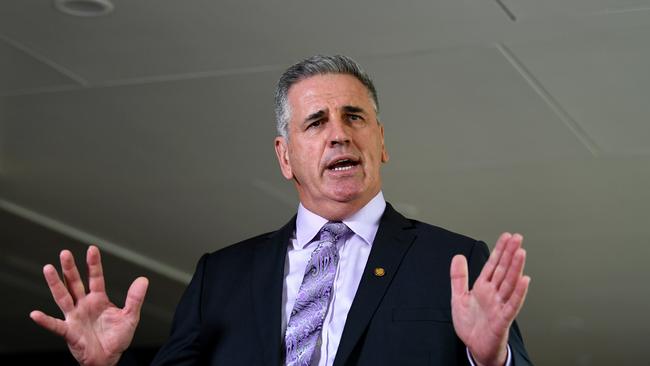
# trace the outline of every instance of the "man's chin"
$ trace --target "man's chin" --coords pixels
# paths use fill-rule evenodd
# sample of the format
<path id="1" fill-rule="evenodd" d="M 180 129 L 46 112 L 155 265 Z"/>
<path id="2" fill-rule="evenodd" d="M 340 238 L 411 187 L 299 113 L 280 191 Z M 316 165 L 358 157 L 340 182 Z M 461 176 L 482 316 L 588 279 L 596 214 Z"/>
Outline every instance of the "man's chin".
<path id="1" fill-rule="evenodd" d="M 338 186 L 333 188 L 328 196 L 334 201 L 341 203 L 350 203 L 355 202 L 362 198 L 364 195 L 365 190 L 360 187 L 353 185 L 346 185 L 344 186 Z"/>

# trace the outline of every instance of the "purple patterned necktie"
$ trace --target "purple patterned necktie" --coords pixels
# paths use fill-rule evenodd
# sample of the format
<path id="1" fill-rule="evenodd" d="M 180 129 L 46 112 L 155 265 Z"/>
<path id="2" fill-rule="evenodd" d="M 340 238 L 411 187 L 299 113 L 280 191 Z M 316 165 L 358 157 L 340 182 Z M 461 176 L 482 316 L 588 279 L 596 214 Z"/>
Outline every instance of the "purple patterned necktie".
<path id="1" fill-rule="evenodd" d="M 329 222 L 321 228 L 320 240 L 306 267 L 304 276 L 289 319 L 285 336 L 286 358 L 286 366 L 308 366 L 312 358 L 331 296 L 333 282 L 336 272 L 339 257 L 336 242 L 347 234 L 350 230 L 346 225 L 340 222 Z"/>

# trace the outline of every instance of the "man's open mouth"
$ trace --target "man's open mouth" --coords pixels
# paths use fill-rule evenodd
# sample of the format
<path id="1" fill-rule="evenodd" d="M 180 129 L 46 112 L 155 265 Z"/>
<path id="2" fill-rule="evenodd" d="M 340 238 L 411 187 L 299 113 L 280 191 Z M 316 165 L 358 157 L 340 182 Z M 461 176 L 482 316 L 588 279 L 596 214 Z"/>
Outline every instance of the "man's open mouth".
<path id="1" fill-rule="evenodd" d="M 357 160 L 349 159 L 345 158 L 347 159 L 339 159 L 333 162 L 327 166 L 327 169 L 333 171 L 344 171 L 352 169 L 355 166 L 359 165 L 359 161 Z"/>

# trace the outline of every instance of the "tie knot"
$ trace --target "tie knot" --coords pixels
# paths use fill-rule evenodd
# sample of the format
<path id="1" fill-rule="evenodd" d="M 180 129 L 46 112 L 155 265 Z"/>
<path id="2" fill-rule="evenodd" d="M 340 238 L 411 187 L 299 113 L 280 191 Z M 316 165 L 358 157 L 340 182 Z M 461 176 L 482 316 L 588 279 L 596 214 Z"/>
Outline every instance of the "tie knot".
<path id="1" fill-rule="evenodd" d="M 351 231 L 344 223 L 340 222 L 327 222 L 321 230 L 321 239 L 325 239 L 327 237 L 331 237 L 332 241 L 337 241 L 341 237 Z"/>

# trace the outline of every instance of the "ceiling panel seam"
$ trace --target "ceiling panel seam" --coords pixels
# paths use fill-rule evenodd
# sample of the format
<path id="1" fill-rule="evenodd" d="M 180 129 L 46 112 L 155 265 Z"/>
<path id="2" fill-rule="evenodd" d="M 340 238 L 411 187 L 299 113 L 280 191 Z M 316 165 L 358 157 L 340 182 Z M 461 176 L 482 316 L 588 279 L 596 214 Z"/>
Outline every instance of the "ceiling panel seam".
<path id="1" fill-rule="evenodd" d="M 38 61 L 52 68 L 63 75 L 71 79 L 82 86 L 87 86 L 89 83 L 85 79 L 69 69 L 53 61 L 30 48 L 4 35 L 0 34 L 0 39 L 11 46 L 19 50 L 32 57 Z"/>
<path id="2" fill-rule="evenodd" d="M 16 90 L 2 94 L 0 96 L 5 97 L 16 97 L 41 94 L 63 92 L 79 90 L 84 88 L 83 86 L 73 85 L 60 85 L 58 86 L 51 86 L 32 88 L 22 89 Z"/>
<path id="3" fill-rule="evenodd" d="M 650 11 L 650 7 L 638 7 L 636 8 L 630 8 L 610 9 L 606 9 L 595 12 L 589 15 L 598 16 L 614 14 L 618 14 L 636 12 L 645 12 Z"/>
<path id="4" fill-rule="evenodd" d="M 45 86 L 36 88 L 20 89 L 9 92 L 8 93 L 0 94 L 0 96 L 5 97 L 20 97 L 30 95 L 34 95 L 52 93 L 57 93 L 69 91 L 78 90 L 83 88 L 82 86 L 60 85 L 55 86 Z"/>
<path id="5" fill-rule="evenodd" d="M 117 257 L 143 267 L 168 278 L 184 284 L 190 283 L 191 274 L 177 269 L 169 265 L 129 249 L 125 246 L 104 239 L 76 228 L 64 223 L 36 212 L 4 199 L 0 198 L 0 208 L 18 216 L 75 239 L 83 243 L 92 243 L 101 249 Z"/>
<path id="6" fill-rule="evenodd" d="M 495 0 L 495 1 L 501 9 L 511 21 L 516 22 L 517 20 L 517 18 L 513 11 L 504 4 L 502 0 Z"/>
<path id="7" fill-rule="evenodd" d="M 542 99 L 557 116 L 569 129 L 588 150 L 595 157 L 601 156 L 601 150 L 595 142 L 586 132 L 582 127 L 560 104 L 546 89 L 541 83 L 526 67 L 507 46 L 501 43 L 497 43 L 496 47 L 501 54 L 516 70 L 524 79 L 527 83 Z"/>
<path id="8" fill-rule="evenodd" d="M 22 96 L 49 93 L 63 92 L 84 89 L 97 89 L 126 86 L 132 86 L 179 81 L 211 78 L 240 75 L 247 75 L 275 71 L 280 71 L 284 69 L 285 65 L 267 65 L 227 69 L 208 71 L 190 73 L 172 74 L 133 78 L 128 78 L 83 85 L 83 88 L 79 86 L 58 86 L 37 88 L 12 92 L 2 95 L 5 96 Z"/>
<path id="9" fill-rule="evenodd" d="M 167 82 L 188 80 L 197 79 L 218 77 L 238 75 L 246 75 L 274 71 L 280 71 L 284 69 L 284 65 L 263 65 L 257 66 L 235 68 L 197 72 L 190 73 L 172 74 L 150 76 L 144 77 L 120 79 L 112 81 L 108 81 L 91 86 L 94 88 L 99 87 L 107 87 L 148 84 Z"/>

